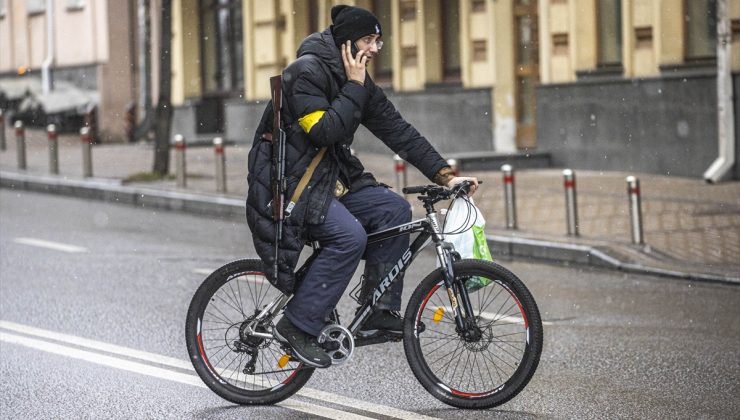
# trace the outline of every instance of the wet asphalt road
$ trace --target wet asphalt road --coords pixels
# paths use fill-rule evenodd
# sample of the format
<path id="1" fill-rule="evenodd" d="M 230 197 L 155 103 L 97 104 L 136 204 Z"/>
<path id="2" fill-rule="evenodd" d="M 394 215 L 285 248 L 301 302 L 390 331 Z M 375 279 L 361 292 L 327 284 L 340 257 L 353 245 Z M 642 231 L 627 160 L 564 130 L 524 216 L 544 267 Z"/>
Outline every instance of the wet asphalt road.
<path id="1" fill-rule="evenodd" d="M 613 418 L 737 418 L 740 405 L 740 287 L 625 274 L 617 272 L 509 261 L 501 262 L 526 282 L 538 303 L 545 323 L 545 345 L 539 369 L 527 388 L 515 400 L 495 409 L 472 413 L 445 406 L 426 393 L 410 372 L 400 343 L 359 348 L 349 365 L 316 372 L 305 388 L 331 393 L 294 396 L 278 407 L 239 407 L 224 401 L 203 386 L 188 367 L 184 339 L 184 318 L 190 298 L 204 276 L 203 272 L 234 259 L 255 256 L 245 221 L 223 220 L 2 189 L 0 195 L 0 412 L 3 418 L 303 418 L 360 416 L 388 419 L 393 409 L 440 418 Z M 419 280 L 435 267 L 431 253 L 425 253 L 411 266 L 404 294 L 408 298 Z M 134 355 L 93 348 L 84 339 L 155 355 L 162 360 L 146 361 Z M 85 253 L 39 247 L 36 239 L 86 248 Z M 359 409 L 333 395 L 375 403 L 375 409 Z M 354 304 L 346 295 L 338 308 L 348 322 Z"/>

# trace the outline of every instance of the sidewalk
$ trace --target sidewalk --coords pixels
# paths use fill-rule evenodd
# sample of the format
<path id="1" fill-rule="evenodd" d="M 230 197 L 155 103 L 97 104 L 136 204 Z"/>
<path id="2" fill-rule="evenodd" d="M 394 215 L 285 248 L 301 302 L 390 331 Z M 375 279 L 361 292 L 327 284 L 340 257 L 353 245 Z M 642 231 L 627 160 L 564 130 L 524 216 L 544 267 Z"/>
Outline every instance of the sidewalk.
<path id="1" fill-rule="evenodd" d="M 485 183 L 475 197 L 487 220 L 487 234 L 493 243 L 494 253 L 521 257 L 526 256 L 614 267 L 628 270 L 668 274 L 680 277 L 716 279 L 740 282 L 740 181 L 709 185 L 700 180 L 658 175 L 615 172 L 578 171 L 576 175 L 580 238 L 567 237 L 562 173 L 560 169 L 516 171 L 517 218 L 519 230 L 505 230 L 502 175 L 497 171 L 478 171 L 465 174 L 479 177 Z M 226 197 L 242 203 L 246 193 L 247 145 L 226 146 L 227 168 L 227 194 L 216 194 L 214 155 L 212 147 L 192 147 L 187 150 L 187 189 L 177 189 L 174 180 L 125 184 L 131 187 L 192 194 L 207 198 Z M 151 144 L 125 144 L 93 146 L 93 174 L 97 180 L 107 180 L 102 185 L 119 185 L 131 174 L 151 171 L 153 155 Z M 0 170 L 6 174 L 21 173 L 32 177 L 49 176 L 49 160 L 46 134 L 38 130 L 26 130 L 27 170 L 18 172 L 14 137 L 11 127 L 6 127 L 7 150 L 0 152 Z M 641 186 L 645 248 L 630 245 L 629 218 L 625 178 L 628 174 L 638 176 Z M 78 135 L 62 135 L 59 139 L 59 180 L 82 180 L 82 154 Z M 391 151 L 386 155 L 358 152 L 358 156 L 379 181 L 396 185 Z M 408 185 L 429 183 L 414 167 L 408 167 Z M 174 157 L 171 162 L 174 174 Z"/>

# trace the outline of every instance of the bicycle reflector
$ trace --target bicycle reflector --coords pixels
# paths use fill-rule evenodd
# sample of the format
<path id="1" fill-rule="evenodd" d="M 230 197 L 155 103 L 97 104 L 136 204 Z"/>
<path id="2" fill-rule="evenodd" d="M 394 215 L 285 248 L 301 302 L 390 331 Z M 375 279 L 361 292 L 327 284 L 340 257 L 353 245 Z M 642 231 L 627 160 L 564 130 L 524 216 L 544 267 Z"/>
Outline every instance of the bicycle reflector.
<path id="1" fill-rule="evenodd" d="M 286 366 L 289 360 L 289 356 L 286 354 L 284 354 L 278 361 L 278 367 L 282 369 L 283 368 Z"/>
<path id="2" fill-rule="evenodd" d="M 433 322 L 438 323 L 440 322 L 444 315 L 445 311 L 446 310 L 442 307 L 439 307 L 435 312 L 433 316 Z"/>

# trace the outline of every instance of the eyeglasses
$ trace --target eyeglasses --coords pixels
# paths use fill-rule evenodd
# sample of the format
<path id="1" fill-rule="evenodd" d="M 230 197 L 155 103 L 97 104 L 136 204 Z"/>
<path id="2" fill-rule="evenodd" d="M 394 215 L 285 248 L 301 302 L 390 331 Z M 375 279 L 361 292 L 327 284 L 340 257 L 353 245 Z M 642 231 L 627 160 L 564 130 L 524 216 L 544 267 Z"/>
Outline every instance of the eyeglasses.
<path id="1" fill-rule="evenodd" d="M 383 46 L 384 42 L 380 40 L 374 40 L 372 36 L 369 36 L 365 37 L 360 39 L 360 40 L 369 46 L 372 46 L 374 44 L 376 45 L 378 50 L 381 50 Z"/>

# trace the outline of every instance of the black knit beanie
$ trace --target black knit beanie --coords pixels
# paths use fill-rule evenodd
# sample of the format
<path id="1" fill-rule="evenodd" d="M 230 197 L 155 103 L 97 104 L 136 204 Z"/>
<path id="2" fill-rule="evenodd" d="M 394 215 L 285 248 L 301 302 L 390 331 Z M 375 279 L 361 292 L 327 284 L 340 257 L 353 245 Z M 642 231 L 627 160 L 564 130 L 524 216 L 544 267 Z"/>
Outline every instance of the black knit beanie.
<path id="1" fill-rule="evenodd" d="M 364 9 L 356 7 L 344 5 L 336 5 L 331 10 L 331 14 L 332 22 L 331 29 L 336 46 L 339 46 L 348 40 L 354 42 L 363 37 L 368 35 L 377 34 L 382 36 L 382 32 L 380 24 L 377 18 L 370 12 Z"/>

